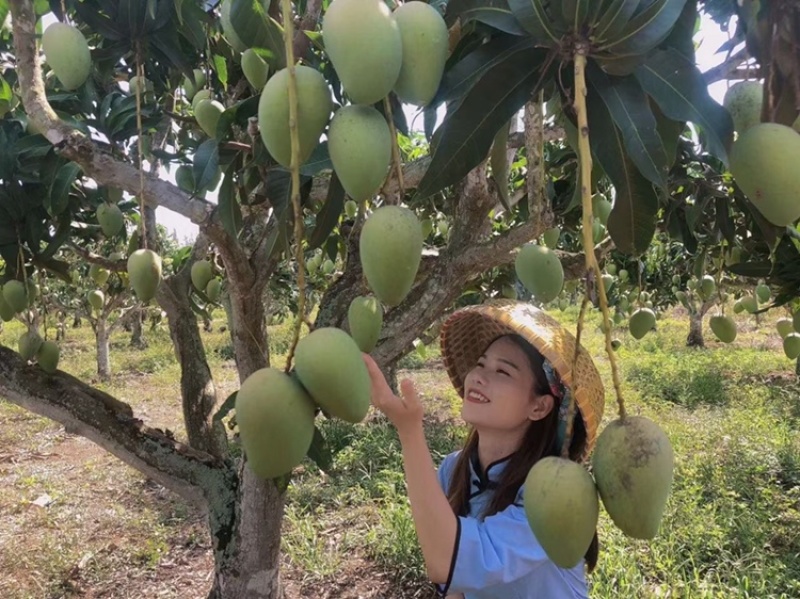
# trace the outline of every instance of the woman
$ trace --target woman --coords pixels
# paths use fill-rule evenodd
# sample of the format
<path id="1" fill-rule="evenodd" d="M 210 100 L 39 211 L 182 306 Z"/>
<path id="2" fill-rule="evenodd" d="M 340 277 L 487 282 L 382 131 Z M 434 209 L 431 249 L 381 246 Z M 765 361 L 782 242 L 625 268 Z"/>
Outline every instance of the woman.
<path id="1" fill-rule="evenodd" d="M 442 355 L 449 375 L 462 400 L 461 416 L 471 428 L 463 449 L 448 455 L 436 471 L 423 432 L 423 407 L 410 380 L 401 381 L 401 396 L 394 395 L 372 357 L 364 355 L 372 380 L 372 402 L 396 427 L 401 444 L 410 505 L 428 576 L 447 599 L 552 599 L 588 597 L 584 571 L 595 566 L 598 548 L 596 536 L 583 561 L 570 570 L 560 568 L 550 561 L 528 525 L 523 506 L 524 481 L 531 467 L 542 457 L 559 454 L 566 433 L 570 399 L 574 395 L 576 407 L 570 451 L 571 460 L 585 460 L 594 444 L 605 401 L 599 374 L 587 352 L 580 347 L 574 369 L 575 341 L 571 334 L 543 312 L 525 303 L 504 301 L 466 308 L 454 313 L 443 326 L 441 336 Z"/>

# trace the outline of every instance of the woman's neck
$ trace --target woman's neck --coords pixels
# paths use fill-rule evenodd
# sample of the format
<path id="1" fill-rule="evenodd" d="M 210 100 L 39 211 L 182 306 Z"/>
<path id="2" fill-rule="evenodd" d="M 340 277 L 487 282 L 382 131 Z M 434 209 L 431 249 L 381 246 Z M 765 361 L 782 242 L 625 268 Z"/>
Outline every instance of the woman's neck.
<path id="1" fill-rule="evenodd" d="M 484 471 L 493 463 L 509 456 L 519 448 L 522 437 L 504 432 L 500 433 L 491 431 L 478 431 L 478 456 L 481 466 Z"/>

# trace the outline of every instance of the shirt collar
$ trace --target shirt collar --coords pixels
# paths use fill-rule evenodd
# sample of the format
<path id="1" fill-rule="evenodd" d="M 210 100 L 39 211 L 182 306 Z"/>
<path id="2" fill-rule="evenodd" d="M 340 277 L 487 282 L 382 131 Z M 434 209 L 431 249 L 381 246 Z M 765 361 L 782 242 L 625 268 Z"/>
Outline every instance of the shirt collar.
<path id="1" fill-rule="evenodd" d="M 477 446 L 470 457 L 471 479 L 471 485 L 474 489 L 473 493 L 479 493 L 488 490 L 493 490 L 497 488 L 501 476 L 508 462 L 513 455 L 513 453 L 505 457 L 490 463 L 484 471 L 480 463 Z"/>

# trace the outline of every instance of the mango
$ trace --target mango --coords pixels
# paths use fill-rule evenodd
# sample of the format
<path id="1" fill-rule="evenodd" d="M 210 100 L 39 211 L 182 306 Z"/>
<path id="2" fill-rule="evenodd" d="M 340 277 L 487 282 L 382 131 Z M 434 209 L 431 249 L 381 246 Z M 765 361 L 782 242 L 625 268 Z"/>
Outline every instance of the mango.
<path id="1" fill-rule="evenodd" d="M 345 214 L 348 219 L 354 219 L 358 212 L 358 205 L 355 201 L 351 200 L 347 200 L 344 205 Z"/>
<path id="2" fill-rule="evenodd" d="M 28 294 L 25 286 L 21 281 L 15 280 L 11 280 L 4 284 L 2 289 L 5 301 L 11 309 L 13 309 L 15 314 L 20 313 L 27 309 L 28 305 Z"/>
<path id="3" fill-rule="evenodd" d="M 45 56 L 45 60 L 66 90 L 74 90 L 81 86 L 88 78 L 91 72 L 92 65 L 90 51 L 85 37 L 76 27 L 60 22 L 55 22 L 48 26 L 42 36 L 42 46 Z"/>
<path id="4" fill-rule="evenodd" d="M 743 309 L 749 313 L 754 314 L 758 309 L 758 304 L 756 296 L 748 295 L 750 296 L 745 296 L 740 299 Z"/>
<path id="5" fill-rule="evenodd" d="M 41 345 L 36 355 L 38 365 L 46 372 L 51 374 L 55 372 L 59 361 L 60 353 L 59 347 L 54 341 L 46 340 Z"/>
<path id="6" fill-rule="evenodd" d="M 247 50 L 247 46 L 239 37 L 233 27 L 230 16 L 231 7 L 233 0 L 222 0 L 220 8 L 221 16 L 220 20 L 225 38 L 233 49 L 240 53 Z"/>
<path id="7" fill-rule="evenodd" d="M 579 463 L 559 457 L 550 456 L 540 459 L 530 470 L 525 480 L 523 500 L 526 516 L 533 533 L 550 559 L 560 568 L 574 568 L 586 554 L 595 534 L 599 515 L 599 503 L 597 491 L 593 480 L 586 468 Z"/>
<path id="8" fill-rule="evenodd" d="M 382 0 L 333 0 L 323 18 L 322 33 L 325 50 L 333 65 L 347 95 L 356 104 L 372 105 L 387 96 L 397 81 L 401 71 L 403 58 L 403 43 L 399 27 L 386 3 Z"/>
<path id="9" fill-rule="evenodd" d="M 162 275 L 162 262 L 160 256 L 153 251 L 148 249 L 138 249 L 129 256 L 127 263 L 127 270 L 129 277 L 130 283 L 140 301 L 146 302 L 153 298 L 161 281 Z"/>
<path id="10" fill-rule="evenodd" d="M 425 106 L 433 99 L 439 87 L 447 60 L 449 47 L 449 33 L 442 14 L 428 3 L 420 1 L 411 1 L 403 4 L 393 12 L 393 16 L 400 32 L 402 51 L 401 69 L 397 80 L 394 85 L 394 90 L 399 99 L 403 102 L 419 106 Z"/>
<path id="11" fill-rule="evenodd" d="M 328 136 L 328 148 L 334 169 L 342 185 L 351 198 L 357 202 L 371 198 L 381 187 L 386 177 L 391 160 L 392 144 L 390 129 L 384 117 L 375 109 L 368 106 L 350 105 L 339 109 L 334 115 L 330 125 Z"/>
<path id="12" fill-rule="evenodd" d="M 217 125 L 221 116 L 225 109 L 221 103 L 215 100 L 207 99 L 199 101 L 194 112 L 198 124 L 205 133 L 210 137 L 215 137 Z"/>
<path id="13" fill-rule="evenodd" d="M 297 377 L 314 401 L 318 405 L 329 415 L 353 423 L 362 421 L 369 409 L 371 394 L 371 380 L 359 348 L 353 338 L 341 329 L 330 327 L 322 327 L 315 330 L 300 340 L 296 347 L 295 366 Z"/>
<path id="14" fill-rule="evenodd" d="M 384 304 L 391 307 L 397 306 L 405 299 L 412 287 L 421 261 L 423 242 L 421 227 L 415 213 L 406 207 L 394 205 L 385 205 L 374 211 L 367 219 L 362 229 L 359 241 L 360 261 L 369 286 L 377 298 Z"/>
<path id="15" fill-rule="evenodd" d="M 796 333 L 791 333 L 783 339 L 783 349 L 787 358 L 794 360 L 800 356 L 800 334 Z"/>
<path id="16" fill-rule="evenodd" d="M 139 95 L 142 96 L 148 92 L 152 92 L 154 88 L 152 82 L 145 77 L 141 77 L 134 75 L 129 80 L 129 93 L 133 96 Z"/>
<path id="17" fill-rule="evenodd" d="M 299 161 L 301 165 L 306 162 L 318 144 L 323 131 L 328 122 L 332 108 L 331 94 L 326 81 L 320 72 L 312 68 L 304 66 L 296 66 L 295 71 L 298 94 L 298 133 L 300 149 Z M 289 124 L 288 69 L 281 69 L 272 76 L 264 87 L 259 101 L 258 114 L 260 133 L 266 147 L 270 154 L 278 163 L 286 168 L 291 167 L 291 145 Z"/>
<path id="18" fill-rule="evenodd" d="M 106 283 L 110 276 L 110 272 L 102 266 L 92 263 L 89 268 L 89 276 L 98 286 L 102 286 Z"/>
<path id="19" fill-rule="evenodd" d="M 778 332 L 782 339 L 793 332 L 794 332 L 794 328 L 792 319 L 788 318 L 780 318 L 776 323 L 776 328 Z"/>
<path id="20" fill-rule="evenodd" d="M 735 322 L 729 317 L 722 315 L 715 315 L 709 319 L 710 328 L 717 338 L 724 343 L 731 343 L 736 339 L 737 333 L 737 327 Z"/>
<path id="21" fill-rule="evenodd" d="M 259 56 L 255 50 L 251 49 L 247 49 L 242 53 L 241 62 L 242 69 L 245 77 L 252 87 L 260 92 L 266 83 L 268 78 L 269 68 L 266 62 Z"/>
<path id="22" fill-rule="evenodd" d="M 771 291 L 769 286 L 762 283 L 756 286 L 755 293 L 759 303 L 764 303 L 768 302 L 771 296 Z"/>
<path id="23" fill-rule="evenodd" d="M 12 320 L 15 314 L 15 311 L 7 301 L 2 291 L 2 286 L 0 286 L 0 319 L 5 322 L 8 322 Z"/>
<path id="24" fill-rule="evenodd" d="M 700 283 L 700 289 L 699 289 L 701 297 L 705 300 L 710 299 L 714 293 L 716 289 L 716 283 L 714 279 L 711 275 L 704 275 Z"/>
<path id="25" fill-rule="evenodd" d="M 124 217 L 119 207 L 115 204 L 101 203 L 96 210 L 96 217 L 104 234 L 108 237 L 112 237 L 120 232 L 124 226 Z"/>
<path id="26" fill-rule="evenodd" d="M 638 539 L 652 539 L 658 531 L 673 480 L 674 454 L 669 439 L 659 426 L 647 418 L 636 416 L 627 416 L 610 422 L 599 435 L 592 459 L 592 468 L 599 493 L 606 510 L 613 521 L 627 536 Z"/>
<path id="27" fill-rule="evenodd" d="M 187 99 L 191 102 L 198 91 L 199 91 L 207 84 L 207 77 L 205 71 L 202 69 L 197 68 L 193 70 L 193 80 L 190 80 L 188 77 L 184 76 L 183 81 L 183 88 Z"/>
<path id="28" fill-rule="evenodd" d="M 561 232 L 561 228 L 556 226 L 548 229 L 543 233 L 542 238 L 544 245 L 548 248 L 552 249 L 556 249 L 560 238 Z"/>
<path id="29" fill-rule="evenodd" d="M 517 276 L 526 288 L 540 304 L 548 303 L 556 298 L 561 292 L 564 282 L 564 271 L 559 259 L 553 250 L 533 243 L 529 243 L 523 246 L 517 255 L 515 262 L 515 269 Z"/>
<path id="30" fill-rule="evenodd" d="M 87 294 L 87 298 L 91 306 L 97 311 L 102 311 L 105 299 L 102 290 L 92 290 Z"/>
<path id="31" fill-rule="evenodd" d="M 204 259 L 196 261 L 192 266 L 190 273 L 191 280 L 195 288 L 199 291 L 204 291 L 213 277 L 212 266 L 210 261 Z"/>
<path id="32" fill-rule="evenodd" d="M 373 297 L 360 296 L 353 299 L 348 310 L 348 322 L 351 335 L 362 352 L 369 353 L 375 348 L 380 334 L 383 321 L 383 310 L 379 301 Z"/>
<path id="33" fill-rule="evenodd" d="M 221 290 L 221 281 L 218 279 L 212 279 L 206 287 L 205 292 L 206 295 L 210 301 L 215 302 L 219 299 L 220 294 Z"/>
<path id="34" fill-rule="evenodd" d="M 303 460 L 309 449 L 314 435 L 315 406 L 309 395 L 296 380 L 282 371 L 272 368 L 263 368 L 251 374 L 243 383 L 237 393 L 235 402 L 236 420 L 248 465 L 256 475 L 264 479 L 272 479 L 288 473 Z"/>
<path id="35" fill-rule="evenodd" d="M 192 111 L 196 111 L 198 103 L 205 99 L 214 100 L 214 95 L 212 91 L 208 89 L 202 89 L 197 91 L 191 101 Z"/>
<path id="36" fill-rule="evenodd" d="M 612 209 L 612 203 L 602 194 L 597 193 L 592 198 L 592 210 L 594 217 L 598 219 L 601 224 L 605 227 Z"/>
<path id="37" fill-rule="evenodd" d="M 37 353 L 43 342 L 42 337 L 35 331 L 31 329 L 22 334 L 18 340 L 18 351 L 23 360 L 27 361 L 33 358 Z"/>
<path id="38" fill-rule="evenodd" d="M 800 216 L 800 171 L 797 167 L 797 158 L 800 154 L 800 134 L 789 127 L 774 123 L 760 123 L 749 128 L 734 142 L 730 155 L 730 171 L 739 186 L 753 204 L 766 219 L 776 226 L 787 226 L 793 224 Z"/>
<path id="39" fill-rule="evenodd" d="M 656 326 L 656 316 L 653 310 L 648 308 L 638 308 L 631 316 L 629 323 L 629 329 L 633 337 L 638 340 L 642 338 L 651 330 Z"/>
<path id="40" fill-rule="evenodd" d="M 740 136 L 749 128 L 760 123 L 763 100 L 763 85 L 757 81 L 740 81 L 730 86 L 723 97 L 723 106 L 731 115 L 735 130 Z"/>

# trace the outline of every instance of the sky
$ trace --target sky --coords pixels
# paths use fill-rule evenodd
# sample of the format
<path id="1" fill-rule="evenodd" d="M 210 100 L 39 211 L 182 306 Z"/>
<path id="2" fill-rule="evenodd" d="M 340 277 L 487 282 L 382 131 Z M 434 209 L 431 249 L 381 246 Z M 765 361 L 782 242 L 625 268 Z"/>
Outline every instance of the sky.
<path id="1" fill-rule="evenodd" d="M 726 32 L 721 30 L 709 17 L 703 16 L 700 28 L 695 37 L 697 48 L 696 53 L 698 65 L 701 71 L 705 71 L 720 63 L 724 56 L 716 53 L 719 47 L 729 39 Z M 184 217 L 160 206 L 156 212 L 157 221 L 166 228 L 168 232 L 174 233 L 180 243 L 191 243 L 198 231 L 198 227 Z M 721 103 L 730 82 L 722 81 L 709 86 L 709 93 L 717 101 Z M 415 117 L 416 107 L 407 106 L 405 110 L 407 118 L 413 129 L 422 130 L 422 117 Z M 162 169 L 160 177 L 174 183 L 174 174 L 176 169 L 173 167 L 170 174 Z M 216 202 L 216 192 L 209 192 L 206 197 L 209 201 Z M 46 15 L 43 20 L 45 26 L 55 18 L 51 15 Z M 729 26 L 732 33 L 735 29 L 736 19 L 735 15 Z M 440 111 L 440 120 L 445 112 L 443 107 Z"/>

